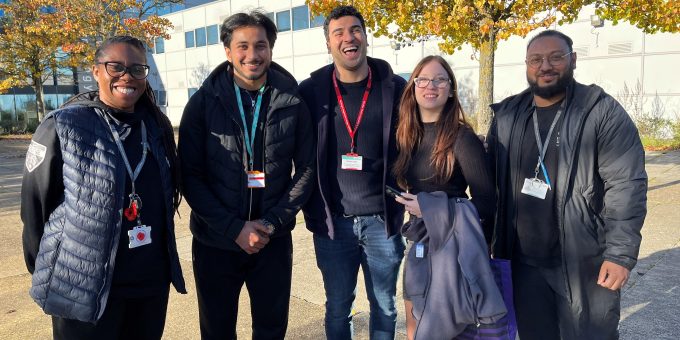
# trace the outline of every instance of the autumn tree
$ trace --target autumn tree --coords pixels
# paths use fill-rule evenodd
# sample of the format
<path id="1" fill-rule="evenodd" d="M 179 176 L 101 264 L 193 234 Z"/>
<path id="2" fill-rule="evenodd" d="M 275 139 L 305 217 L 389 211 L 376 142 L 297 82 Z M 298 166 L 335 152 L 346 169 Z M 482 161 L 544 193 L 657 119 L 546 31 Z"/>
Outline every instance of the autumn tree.
<path id="1" fill-rule="evenodd" d="M 53 76 L 53 71 L 62 68 L 87 67 L 91 65 L 97 42 L 112 36 L 122 34 L 129 34 L 140 38 L 152 46 L 156 37 L 169 38 L 167 31 L 172 26 L 168 20 L 153 14 L 155 10 L 174 3 L 182 3 L 182 0 L 152 0 L 145 1 L 123 0 L 14 0 L 0 3 L 0 9 L 5 13 L 0 19 L 0 94 L 13 87 L 29 86 L 34 89 L 36 96 L 35 102 L 39 120 L 43 119 L 45 112 L 43 96 L 43 83 Z M 23 128 L 27 129 L 27 117 L 24 117 Z"/>
<path id="2" fill-rule="evenodd" d="M 312 13 L 326 15 L 336 6 L 342 4 L 350 4 L 360 10 L 366 21 L 366 26 L 377 36 L 385 36 L 397 41 L 420 41 L 424 39 L 436 38 L 441 40 L 439 47 L 443 52 L 451 54 L 464 44 L 468 44 L 477 51 L 480 66 L 477 110 L 476 114 L 478 131 L 483 132 L 488 129 L 492 114 L 489 105 L 493 102 L 494 56 L 498 42 L 513 36 L 525 37 L 528 33 L 537 28 L 550 26 L 554 23 L 563 24 L 573 22 L 581 9 L 585 6 L 594 5 L 600 18 L 612 20 L 615 25 L 620 21 L 627 21 L 648 33 L 659 32 L 680 32 L 680 1 L 674 0 L 575 0 L 571 1 L 555 0 L 366 0 L 359 1 L 345 0 L 306 0 Z"/>
<path id="3" fill-rule="evenodd" d="M 63 44 L 64 28 L 59 23 L 58 16 L 54 10 L 55 1 L 15 0 L 0 4 L 0 9 L 4 10 L 4 15 L 0 20 L 0 92 L 5 92 L 9 89 L 16 86 L 30 86 L 34 88 L 36 95 L 36 107 L 39 113 L 44 112 L 43 90 L 43 83 L 52 76 L 52 71 L 60 67 L 64 59 L 59 52 L 59 47 Z M 23 128 L 27 128 L 27 117 L 24 117 Z"/>
<path id="4" fill-rule="evenodd" d="M 129 35 L 137 37 L 144 41 L 150 46 L 154 45 L 155 38 L 160 37 L 169 39 L 168 29 L 172 28 L 171 22 L 167 19 L 154 14 L 158 10 L 174 4 L 181 4 L 185 0 L 60 0 L 61 7 L 66 24 L 74 35 L 71 39 L 71 45 L 67 46 L 67 50 L 82 55 L 79 60 L 82 66 L 90 65 L 93 60 L 94 52 L 99 42 L 113 36 L 120 35 Z"/>

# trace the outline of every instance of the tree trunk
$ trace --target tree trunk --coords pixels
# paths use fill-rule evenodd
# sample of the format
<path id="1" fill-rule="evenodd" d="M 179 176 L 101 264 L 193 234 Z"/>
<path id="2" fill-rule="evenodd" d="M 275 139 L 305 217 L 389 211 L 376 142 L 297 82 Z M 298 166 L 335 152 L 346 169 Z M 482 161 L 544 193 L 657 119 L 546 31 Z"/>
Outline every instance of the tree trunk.
<path id="1" fill-rule="evenodd" d="M 45 109 L 43 91 L 43 85 L 41 77 L 33 78 L 33 86 L 36 96 L 36 106 L 38 122 L 42 122 L 45 115 Z"/>
<path id="2" fill-rule="evenodd" d="M 479 73 L 478 100 L 476 112 L 477 120 L 476 132 L 479 134 L 486 134 L 490 125 L 493 113 L 489 106 L 493 101 L 494 73 L 494 59 L 496 46 L 495 31 L 490 30 L 486 40 L 481 43 L 479 50 Z"/>

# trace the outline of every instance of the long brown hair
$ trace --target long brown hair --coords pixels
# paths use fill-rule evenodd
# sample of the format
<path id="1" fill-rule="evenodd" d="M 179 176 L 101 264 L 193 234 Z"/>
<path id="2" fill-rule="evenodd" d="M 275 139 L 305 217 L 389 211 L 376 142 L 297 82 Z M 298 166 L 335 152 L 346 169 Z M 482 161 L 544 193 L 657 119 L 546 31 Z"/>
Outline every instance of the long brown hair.
<path id="1" fill-rule="evenodd" d="M 420 73 L 426 64 L 436 60 L 445 70 L 451 82 L 451 94 L 444 106 L 436 125 L 436 138 L 432 151 L 430 164 L 434 169 L 435 174 L 433 178 L 436 184 L 446 183 L 451 178 L 454 168 L 454 144 L 461 125 L 467 125 L 458 97 L 456 80 L 450 65 L 440 56 L 431 56 L 424 58 L 416 65 L 404 90 L 401 98 L 396 135 L 397 146 L 399 153 L 392 170 L 400 187 L 404 189 L 409 189 L 405 176 L 410 164 L 413 152 L 422 140 L 423 134 L 423 124 L 420 118 L 420 111 L 415 96 L 415 84 L 414 80 Z"/>

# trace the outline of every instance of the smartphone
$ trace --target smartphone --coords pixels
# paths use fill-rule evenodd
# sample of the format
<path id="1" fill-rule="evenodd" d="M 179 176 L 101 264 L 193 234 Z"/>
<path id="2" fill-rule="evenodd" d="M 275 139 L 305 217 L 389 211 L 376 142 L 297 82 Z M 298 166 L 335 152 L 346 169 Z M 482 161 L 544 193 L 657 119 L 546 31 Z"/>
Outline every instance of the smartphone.
<path id="1" fill-rule="evenodd" d="M 398 190 L 390 186 L 386 185 L 385 188 L 387 195 L 388 195 L 394 198 L 399 197 L 401 197 L 401 191 Z"/>

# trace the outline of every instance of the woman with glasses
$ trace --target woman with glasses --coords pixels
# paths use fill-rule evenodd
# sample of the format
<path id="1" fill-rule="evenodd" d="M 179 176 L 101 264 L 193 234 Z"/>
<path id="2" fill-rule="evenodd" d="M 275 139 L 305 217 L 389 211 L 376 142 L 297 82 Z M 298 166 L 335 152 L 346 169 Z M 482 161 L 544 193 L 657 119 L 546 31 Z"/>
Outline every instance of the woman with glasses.
<path id="1" fill-rule="evenodd" d="M 488 253 L 487 246 L 491 236 L 490 224 L 493 218 L 493 186 L 482 143 L 466 121 L 458 97 L 455 77 L 448 63 L 441 56 L 428 56 L 421 60 L 415 68 L 401 98 L 396 140 L 399 152 L 393 171 L 399 185 L 405 192 L 396 198 L 410 215 L 410 219 L 402 229 L 402 233 L 410 241 L 404 271 L 404 292 L 408 338 L 413 339 L 417 320 L 423 317 L 415 298 L 421 299 L 428 277 L 414 272 L 413 263 L 427 259 L 434 250 L 425 240 L 433 241 L 436 233 L 448 235 L 448 231 L 435 231 L 439 226 L 427 225 L 427 210 L 433 210 L 434 206 L 424 206 L 423 202 L 432 201 L 419 193 L 437 193 L 445 202 L 458 198 L 468 199 L 466 191 L 469 187 L 472 203 L 480 215 L 474 214 L 476 219 L 480 218 L 485 228 L 486 240 L 479 229 L 476 243 L 466 240 L 476 253 L 486 256 L 486 263 L 488 268 Z M 441 334 L 434 334 L 419 325 L 417 339 L 448 338 Z M 450 268 L 431 268 L 432 271 L 450 271 Z M 448 210 L 435 212 L 447 214 Z M 429 292 L 441 296 L 441 292 Z M 449 224 L 444 229 L 453 229 Z"/>
<path id="2" fill-rule="evenodd" d="M 146 64 L 145 47 L 141 40 L 128 36 L 117 36 L 104 41 L 96 51 L 92 72 L 99 90 L 76 95 L 61 108 L 48 114 L 35 132 L 27 154 L 23 180 L 21 215 L 24 225 L 23 240 L 25 260 L 29 271 L 33 274 L 30 295 L 52 319 L 54 339 L 160 339 L 164 328 L 170 283 L 181 293 L 186 293 L 175 243 L 173 215 L 179 204 L 179 167 L 173 130 L 169 120 L 157 107 L 152 90 L 146 80 L 150 68 Z"/>

